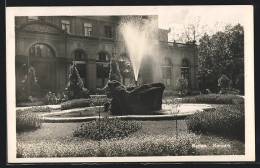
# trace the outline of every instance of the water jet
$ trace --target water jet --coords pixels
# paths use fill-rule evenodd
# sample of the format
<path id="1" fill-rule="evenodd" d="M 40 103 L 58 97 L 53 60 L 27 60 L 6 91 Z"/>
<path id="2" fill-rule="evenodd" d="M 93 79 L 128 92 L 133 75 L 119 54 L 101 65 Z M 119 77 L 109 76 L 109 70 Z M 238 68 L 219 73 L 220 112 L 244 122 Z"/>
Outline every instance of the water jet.
<path id="1" fill-rule="evenodd" d="M 124 19 L 122 19 L 120 24 L 119 29 L 121 33 L 127 49 L 130 61 L 132 65 L 134 74 L 135 84 L 137 87 L 138 76 L 143 58 L 153 51 L 154 47 L 153 48 L 152 44 L 155 38 L 156 31 L 156 27 L 155 23 L 153 19 L 147 20 L 148 17 L 145 17 L 146 19 L 143 19 L 144 17 L 138 16 L 130 16 L 132 17 L 127 17 Z"/>

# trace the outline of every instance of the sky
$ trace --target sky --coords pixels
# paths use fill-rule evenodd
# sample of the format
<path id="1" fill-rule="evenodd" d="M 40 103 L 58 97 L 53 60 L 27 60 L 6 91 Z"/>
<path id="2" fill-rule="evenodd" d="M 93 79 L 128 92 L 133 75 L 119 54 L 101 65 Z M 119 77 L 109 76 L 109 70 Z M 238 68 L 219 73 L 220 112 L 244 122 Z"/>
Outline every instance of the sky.
<path id="1" fill-rule="evenodd" d="M 247 9 L 245 6 L 185 6 L 174 6 L 176 7 L 171 7 L 172 10 L 170 12 L 168 7 L 166 7 L 158 8 L 159 22 L 159 27 L 162 28 L 166 28 L 166 29 L 170 26 L 177 24 L 181 24 L 185 22 L 185 21 L 188 17 L 199 16 L 200 16 L 202 21 L 206 22 L 207 24 L 212 25 L 216 22 L 221 22 L 235 24 L 239 23 L 244 24 L 245 24 L 245 13 Z"/>
<path id="2" fill-rule="evenodd" d="M 171 28 L 172 32 L 168 35 L 170 36 L 174 33 L 180 33 L 183 29 L 185 23 L 190 23 L 190 19 L 196 17 L 200 17 L 200 25 L 206 25 L 209 32 L 214 32 L 217 30 L 223 30 L 224 26 L 228 24 L 235 25 L 239 23 L 243 26 L 247 26 L 248 22 L 248 18 L 250 13 L 250 6 L 244 6 L 239 5 L 235 6 L 175 6 L 170 8 L 166 6 L 157 8 L 156 13 L 157 11 L 158 17 L 158 26 L 163 29 L 167 29 Z M 170 41 L 172 37 L 169 37 Z"/>

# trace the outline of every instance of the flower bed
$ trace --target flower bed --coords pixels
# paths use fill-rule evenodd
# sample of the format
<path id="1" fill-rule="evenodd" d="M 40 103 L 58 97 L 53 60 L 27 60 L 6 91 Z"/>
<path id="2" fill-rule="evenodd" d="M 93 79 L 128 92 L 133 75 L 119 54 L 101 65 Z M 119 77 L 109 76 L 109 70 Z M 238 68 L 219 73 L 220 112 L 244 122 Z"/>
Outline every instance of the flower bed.
<path id="1" fill-rule="evenodd" d="M 65 110 L 68 109 L 84 107 L 97 106 L 101 106 L 111 101 L 112 100 L 106 97 L 92 97 L 94 98 L 82 99 L 76 99 L 64 102 L 61 105 L 61 110 Z"/>
<path id="2" fill-rule="evenodd" d="M 35 114 L 29 110 L 17 110 L 16 113 L 16 130 L 18 133 L 28 131 L 35 130 L 41 128 L 42 124 L 42 121 L 40 117 L 39 118 L 37 114 Z"/>
<path id="3" fill-rule="evenodd" d="M 200 95 L 189 97 L 187 97 L 180 99 L 181 104 L 182 103 L 197 103 L 214 104 L 244 104 L 244 98 L 236 95 L 230 94 L 206 94 L 204 95 Z"/>
<path id="4" fill-rule="evenodd" d="M 188 129 L 193 132 L 201 133 L 206 134 L 212 134 L 220 136 L 228 137 L 233 138 L 244 141 L 245 125 L 244 106 L 242 105 L 224 105 L 226 106 L 217 107 L 216 109 L 212 109 L 208 111 L 198 112 L 188 117 L 186 121 L 187 123 Z"/>
<path id="5" fill-rule="evenodd" d="M 136 132 L 142 128 L 141 124 L 138 123 L 133 121 L 124 121 L 118 118 L 110 118 L 106 117 L 104 118 L 98 119 L 94 121 L 84 123 L 78 128 L 74 132 L 74 136 L 78 137 L 82 137 L 89 138 L 93 140 L 107 139 L 116 138 L 122 138 L 126 137 L 130 134 Z"/>
<path id="6" fill-rule="evenodd" d="M 188 155 L 192 155 L 196 154 L 195 149 L 191 147 L 194 142 L 195 144 L 197 139 L 194 134 L 184 133 L 179 133 L 179 137 L 177 140 L 175 136 L 161 135 L 147 135 L 136 137 L 130 137 L 122 139 L 116 140 L 104 140 L 100 141 L 100 148 L 98 141 L 84 140 L 49 140 L 23 141 L 18 141 L 17 146 L 17 157 L 57 157 L 98 157 L 96 156 L 105 157 L 111 157 L 118 156 L 116 157 L 129 156 L 169 156 Z"/>

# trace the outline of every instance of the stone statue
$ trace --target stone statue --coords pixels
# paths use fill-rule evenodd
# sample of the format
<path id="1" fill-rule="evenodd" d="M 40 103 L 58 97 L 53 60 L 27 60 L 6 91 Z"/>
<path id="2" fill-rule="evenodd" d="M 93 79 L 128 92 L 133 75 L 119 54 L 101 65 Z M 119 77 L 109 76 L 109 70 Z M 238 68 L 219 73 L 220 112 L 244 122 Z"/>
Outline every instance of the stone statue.
<path id="1" fill-rule="evenodd" d="M 144 112 L 150 111 L 159 110 L 161 109 L 163 92 L 164 92 L 165 86 L 164 84 L 160 83 L 145 84 L 136 88 L 127 90 L 124 85 L 117 81 L 113 80 L 108 82 L 108 86 L 111 92 L 112 97 L 111 106 L 111 113 L 114 115 L 124 115 L 137 114 L 141 114 Z"/>

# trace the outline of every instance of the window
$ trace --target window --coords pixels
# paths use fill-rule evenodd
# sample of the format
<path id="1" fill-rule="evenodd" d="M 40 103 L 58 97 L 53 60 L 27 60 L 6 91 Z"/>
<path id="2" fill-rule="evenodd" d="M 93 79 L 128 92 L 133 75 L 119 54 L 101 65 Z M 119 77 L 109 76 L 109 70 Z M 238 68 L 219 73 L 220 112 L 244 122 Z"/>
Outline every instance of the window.
<path id="1" fill-rule="evenodd" d="M 29 56 L 32 57 L 54 57 L 54 53 L 52 49 L 48 46 L 44 44 L 35 44 L 30 47 Z"/>
<path id="2" fill-rule="evenodd" d="M 112 26 L 105 26 L 104 30 L 105 28 L 105 37 L 110 38 L 112 38 Z"/>
<path id="3" fill-rule="evenodd" d="M 84 35 L 87 36 L 92 36 L 92 24 L 90 23 L 84 23 Z"/>
<path id="4" fill-rule="evenodd" d="M 38 20 L 38 16 L 28 16 L 28 21 L 33 21 Z"/>
<path id="5" fill-rule="evenodd" d="M 183 59 L 182 62 L 181 73 L 181 77 L 184 77 L 188 82 L 188 89 L 190 86 L 190 75 L 188 74 L 190 74 L 189 70 L 190 72 L 189 66 L 190 68 L 190 63 L 188 59 Z"/>
<path id="6" fill-rule="evenodd" d="M 171 85 L 171 75 L 172 77 L 171 68 L 171 64 L 172 66 L 171 61 L 169 58 L 164 58 L 164 61 L 162 67 L 162 73 L 163 83 L 166 85 Z"/>
<path id="7" fill-rule="evenodd" d="M 61 21 L 62 27 L 62 29 L 69 33 L 70 33 L 70 21 L 68 20 L 63 20 Z"/>
<path id="8" fill-rule="evenodd" d="M 97 59 L 97 62 L 108 62 L 109 61 L 109 57 L 108 57 L 107 53 L 103 52 L 100 52 Z"/>
<path id="9" fill-rule="evenodd" d="M 97 88 L 100 88 L 105 86 L 107 82 L 108 81 L 110 68 L 109 67 L 109 60 L 110 62 L 108 54 L 105 52 L 100 52 L 97 57 L 96 64 L 96 71 L 97 69 L 96 76 L 97 74 L 96 79 L 97 80 L 96 83 Z"/>
<path id="10" fill-rule="evenodd" d="M 86 59 L 85 58 L 85 54 L 80 50 L 76 50 L 75 52 L 74 50 L 75 61 L 85 61 Z"/>
<path id="11" fill-rule="evenodd" d="M 189 60 L 187 59 L 183 59 L 182 62 L 182 67 L 189 67 Z"/>

